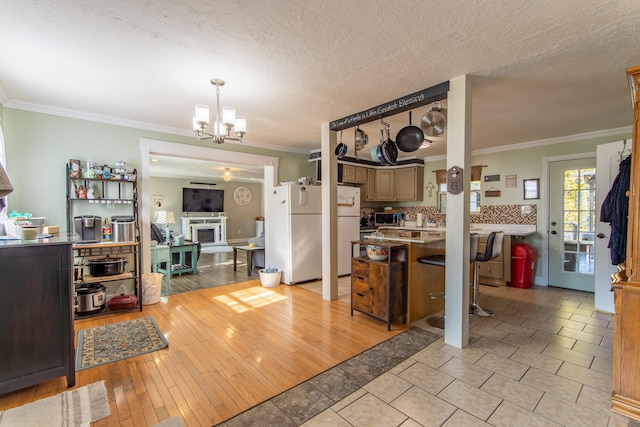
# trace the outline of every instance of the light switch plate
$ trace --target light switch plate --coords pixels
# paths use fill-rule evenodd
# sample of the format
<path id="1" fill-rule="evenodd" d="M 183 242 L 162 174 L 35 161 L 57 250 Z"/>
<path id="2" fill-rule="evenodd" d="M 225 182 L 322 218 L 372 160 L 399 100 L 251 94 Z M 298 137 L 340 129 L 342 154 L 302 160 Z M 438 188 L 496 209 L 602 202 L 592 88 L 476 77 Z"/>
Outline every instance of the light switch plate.
<path id="1" fill-rule="evenodd" d="M 529 205 L 522 205 L 521 208 L 521 213 L 524 215 L 530 214 L 531 212 L 531 206 Z"/>

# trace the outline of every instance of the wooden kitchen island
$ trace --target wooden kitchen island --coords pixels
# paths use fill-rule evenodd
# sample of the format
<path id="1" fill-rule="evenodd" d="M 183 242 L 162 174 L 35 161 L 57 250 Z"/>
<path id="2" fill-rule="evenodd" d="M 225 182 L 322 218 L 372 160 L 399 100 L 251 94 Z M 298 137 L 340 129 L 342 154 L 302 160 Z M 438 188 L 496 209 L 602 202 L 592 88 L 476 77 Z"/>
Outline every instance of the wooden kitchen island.
<path id="1" fill-rule="evenodd" d="M 365 256 L 352 258 L 352 308 L 388 322 L 388 327 L 392 318 L 403 314 L 403 319 L 410 323 L 438 312 L 444 310 L 444 299 L 431 299 L 427 296 L 432 292 L 443 292 L 445 287 L 444 269 L 417 262 L 419 257 L 444 253 L 446 241 L 444 231 L 435 233 L 423 233 L 421 238 L 386 237 L 383 243 L 373 243 L 369 241 L 354 241 L 353 244 L 372 244 L 390 248 L 390 258 L 384 261 L 371 261 Z M 385 288 L 385 310 L 372 311 L 369 304 L 363 304 L 363 299 L 372 287 L 376 288 L 380 287 Z"/>

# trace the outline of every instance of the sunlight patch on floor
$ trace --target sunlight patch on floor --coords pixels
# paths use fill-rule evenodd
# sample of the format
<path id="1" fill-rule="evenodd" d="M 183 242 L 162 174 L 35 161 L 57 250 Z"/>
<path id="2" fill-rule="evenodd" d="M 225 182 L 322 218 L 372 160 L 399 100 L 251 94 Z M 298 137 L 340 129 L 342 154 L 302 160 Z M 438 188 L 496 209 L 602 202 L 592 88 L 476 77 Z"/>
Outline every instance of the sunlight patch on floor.
<path id="1" fill-rule="evenodd" d="M 287 297 L 278 293 L 257 286 L 214 297 L 215 300 L 233 309 L 238 313 L 242 313 L 252 309 L 258 308 L 287 299 Z"/>

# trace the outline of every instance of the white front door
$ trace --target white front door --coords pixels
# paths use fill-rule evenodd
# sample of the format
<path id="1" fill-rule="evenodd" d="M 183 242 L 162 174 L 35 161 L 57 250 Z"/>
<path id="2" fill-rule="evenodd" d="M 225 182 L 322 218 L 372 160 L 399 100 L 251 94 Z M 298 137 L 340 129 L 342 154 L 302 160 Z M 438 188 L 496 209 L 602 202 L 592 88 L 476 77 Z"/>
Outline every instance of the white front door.
<path id="1" fill-rule="evenodd" d="M 594 292 L 595 278 L 595 252 L 594 248 L 596 213 L 595 191 L 596 185 L 596 158 L 581 159 L 551 162 L 549 169 L 550 179 L 549 210 L 549 271 L 548 284 L 552 286 Z"/>
<path id="2" fill-rule="evenodd" d="M 597 205 L 596 216 L 597 220 L 596 227 L 595 251 L 597 255 L 595 263 L 595 289 L 594 304 L 596 309 L 612 313 L 614 312 L 613 292 L 611 290 L 611 274 L 617 271 L 615 266 L 611 264 L 611 259 L 608 245 L 610 234 L 610 224 L 600 222 L 600 212 L 601 206 L 613 183 L 618 173 L 620 160 L 630 154 L 630 142 L 617 141 L 612 143 L 597 145 L 597 158 L 596 195 Z"/>

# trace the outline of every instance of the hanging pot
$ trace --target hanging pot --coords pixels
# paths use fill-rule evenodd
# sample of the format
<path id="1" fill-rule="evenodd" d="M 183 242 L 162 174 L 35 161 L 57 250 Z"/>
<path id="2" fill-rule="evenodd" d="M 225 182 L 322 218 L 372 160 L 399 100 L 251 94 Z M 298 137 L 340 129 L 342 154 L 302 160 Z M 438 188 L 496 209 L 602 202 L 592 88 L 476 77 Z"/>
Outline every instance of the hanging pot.
<path id="1" fill-rule="evenodd" d="M 388 165 L 395 165 L 397 160 L 398 153 L 398 149 L 395 142 L 390 139 L 390 130 L 388 126 L 386 129 L 387 138 L 385 142 L 381 146 L 382 155 Z"/>
<path id="2" fill-rule="evenodd" d="M 387 159 L 384 157 L 383 152 L 383 147 L 386 143 L 386 140 L 384 134 L 384 130 L 382 129 L 379 131 L 381 132 L 381 136 L 380 143 L 376 148 L 376 160 L 380 162 L 384 166 L 388 165 Z"/>
<path id="3" fill-rule="evenodd" d="M 409 115 L 409 125 L 401 129 L 398 133 L 396 137 L 396 144 L 398 149 L 405 152 L 412 152 L 418 150 L 421 146 L 424 140 L 424 133 L 421 128 L 412 125 L 412 113 L 410 110 Z"/>
<path id="4" fill-rule="evenodd" d="M 443 135 L 446 129 L 447 120 L 446 117 L 446 110 L 443 110 L 439 101 L 437 101 L 423 117 L 421 120 L 420 127 L 426 136 L 433 137 L 439 137 Z"/>
<path id="5" fill-rule="evenodd" d="M 357 126 L 356 125 L 355 132 L 355 146 L 356 152 L 360 151 L 361 150 L 367 145 L 368 141 L 368 135 L 362 130 Z"/>
<path id="6" fill-rule="evenodd" d="M 339 158 L 337 159 L 341 159 L 347 154 L 348 150 L 348 149 L 347 145 L 342 142 L 342 130 L 340 133 L 340 141 L 335 150 L 335 155 Z"/>

